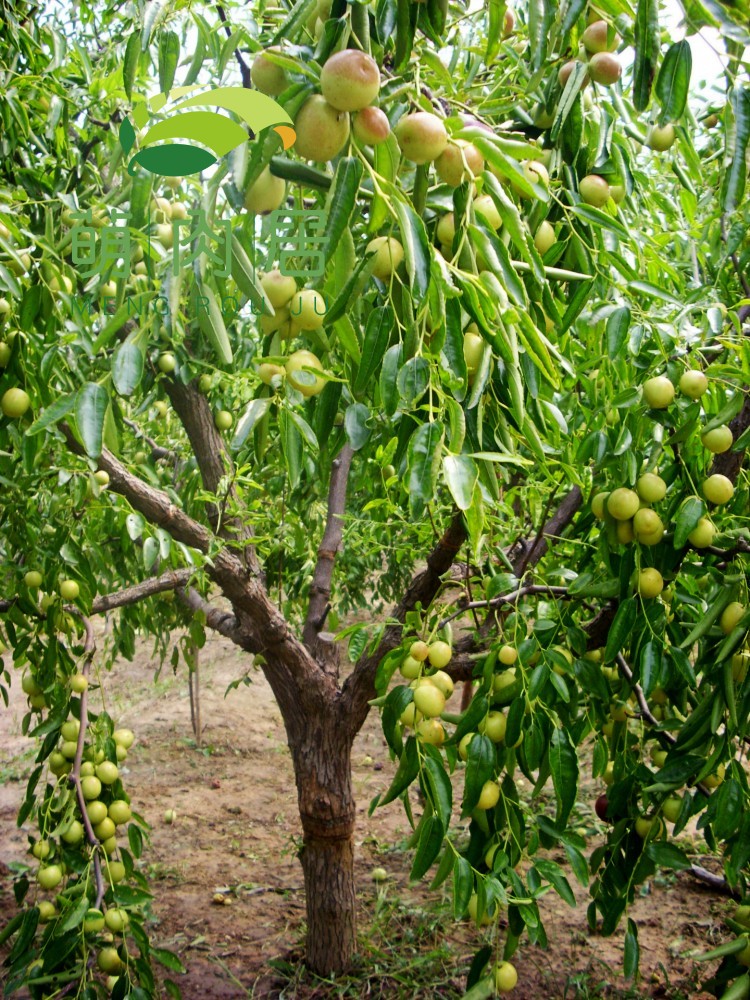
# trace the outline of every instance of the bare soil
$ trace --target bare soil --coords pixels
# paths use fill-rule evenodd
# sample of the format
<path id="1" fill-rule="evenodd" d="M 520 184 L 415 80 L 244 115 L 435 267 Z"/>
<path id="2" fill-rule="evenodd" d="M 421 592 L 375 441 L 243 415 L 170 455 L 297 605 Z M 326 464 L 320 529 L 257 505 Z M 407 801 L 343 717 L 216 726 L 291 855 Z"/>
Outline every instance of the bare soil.
<path id="1" fill-rule="evenodd" d="M 410 830 L 399 802 L 366 816 L 371 798 L 386 788 L 394 769 L 374 712 L 356 741 L 353 758 L 358 817 L 356 848 L 363 958 L 357 982 L 323 983 L 289 975 L 268 963 L 280 960 L 293 969 L 301 963 L 305 913 L 301 870 L 296 854 L 300 831 L 292 770 L 280 714 L 261 672 L 249 668 L 252 683 L 225 694 L 228 685 L 248 671 L 249 658 L 223 639 L 211 636 L 201 655 L 202 748 L 193 739 L 185 667 L 174 675 L 166 665 L 155 683 L 156 664 L 144 643 L 133 663 L 121 661 L 106 678 L 106 707 L 118 725 L 133 728 L 137 741 L 128 757 L 123 776 L 135 807 L 152 825 L 151 839 L 141 862 L 154 888 L 152 935 L 156 944 L 177 951 L 189 971 L 177 978 L 186 1000 L 220 1000 L 245 997 L 324 997 L 341 995 L 390 997 L 463 996 L 470 958 L 483 939 L 472 926 L 453 923 L 449 908 L 450 883 L 436 894 L 409 883 L 410 855 L 404 844 Z M 698 984 L 709 970 L 686 957 L 690 951 L 701 952 L 727 938 L 721 921 L 732 905 L 686 876 L 666 873 L 644 887 L 630 913 L 640 926 L 642 980 L 636 987 L 621 979 L 623 932 L 607 940 L 590 933 L 586 924 L 587 890 L 576 887 L 580 907 L 573 910 L 551 892 L 540 903 L 551 946 L 545 951 L 525 944 L 514 959 L 519 975 L 517 1000 L 588 996 L 705 997 Z M 15 819 L 32 761 L 30 743 L 20 732 L 25 703 L 18 683 L 14 686 L 10 708 L 0 712 L 0 917 L 7 920 L 14 908 L 7 865 L 26 859 L 28 824 L 18 830 Z M 592 811 L 598 783 L 583 779 L 576 823 L 587 832 L 591 851 L 601 840 L 601 828 Z M 370 878 L 374 866 L 387 868 L 388 880 L 379 885 Z M 168 807 L 178 812 L 174 825 L 163 822 Z M 405 956 L 413 953 L 412 973 Z"/>

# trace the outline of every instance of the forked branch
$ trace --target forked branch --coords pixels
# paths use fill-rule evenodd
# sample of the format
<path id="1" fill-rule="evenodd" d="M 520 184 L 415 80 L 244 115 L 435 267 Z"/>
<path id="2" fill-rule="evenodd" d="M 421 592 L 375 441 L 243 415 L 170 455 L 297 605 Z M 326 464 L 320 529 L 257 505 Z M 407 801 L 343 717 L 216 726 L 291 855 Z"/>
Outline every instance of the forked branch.
<path id="1" fill-rule="evenodd" d="M 311 587 L 308 611 L 303 630 L 303 641 L 308 648 L 314 652 L 317 638 L 324 624 L 328 608 L 335 560 L 342 541 L 348 480 L 353 454 L 353 450 L 347 442 L 333 462 L 329 487 L 327 521 L 318 551 L 318 556 Z"/>

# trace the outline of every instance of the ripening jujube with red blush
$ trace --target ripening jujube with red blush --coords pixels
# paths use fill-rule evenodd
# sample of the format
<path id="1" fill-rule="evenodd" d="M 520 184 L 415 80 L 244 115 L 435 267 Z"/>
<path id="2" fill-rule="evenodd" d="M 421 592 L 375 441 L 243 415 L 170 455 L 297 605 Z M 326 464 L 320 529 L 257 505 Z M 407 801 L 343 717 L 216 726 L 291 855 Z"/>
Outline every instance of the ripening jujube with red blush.
<path id="1" fill-rule="evenodd" d="M 344 112 L 357 111 L 370 105 L 380 90 L 380 74 L 376 61 L 367 54 L 357 49 L 346 49 L 331 56 L 324 65 L 321 72 L 320 83 L 323 96 L 332 107 Z"/>

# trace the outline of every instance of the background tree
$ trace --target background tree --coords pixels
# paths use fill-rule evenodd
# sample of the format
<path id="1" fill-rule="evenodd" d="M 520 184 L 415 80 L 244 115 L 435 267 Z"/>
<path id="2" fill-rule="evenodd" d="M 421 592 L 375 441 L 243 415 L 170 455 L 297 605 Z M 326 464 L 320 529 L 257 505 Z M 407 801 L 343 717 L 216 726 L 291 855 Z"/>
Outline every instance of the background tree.
<path id="1" fill-rule="evenodd" d="M 30 702 L 24 728 L 41 743 L 20 819 L 38 820 L 39 888 L 11 923 L 10 986 L 29 981 L 38 994 L 71 978 L 102 994 L 102 973 L 117 974 L 112 995 L 155 991 L 149 954 L 176 968 L 174 956 L 150 948 L 139 908 L 149 897 L 135 865 L 143 839 L 116 769 L 131 741 L 88 694 L 96 615 L 112 612 L 113 640 L 99 657 L 132 656 L 138 632 L 153 635 L 166 655 L 176 628 L 197 648 L 213 628 L 261 664 L 281 709 L 296 773 L 307 906 L 307 965 L 321 974 L 348 967 L 356 944 L 351 744 L 374 701 L 399 768 L 380 804 L 400 796 L 415 827 L 414 878 L 438 864 L 435 886 L 452 874 L 456 917 L 507 914 L 508 934 L 478 954 L 469 977 L 475 998 L 514 986 L 511 958 L 523 933 L 544 944 L 536 898 L 550 887 L 573 900 L 564 871 L 536 852 L 560 843 L 577 878 L 591 886 L 590 924 L 610 934 L 654 867 L 691 864 L 667 836 L 698 815 L 710 847 L 722 850 L 727 883 L 744 893 L 750 841 L 747 778 L 739 750 L 747 735 L 747 483 L 741 466 L 748 437 L 745 177 L 750 108 L 742 51 L 749 38 L 739 8 L 689 4 L 687 30 L 717 26 L 728 52 L 724 89 L 689 107 L 690 44 L 667 37 L 656 2 L 503 5 L 471 13 L 439 3 L 303 1 L 288 9 L 81 6 L 64 29 L 49 10 L 18 6 L 6 13 L 0 53 L 3 75 L 0 382 L 4 633 Z M 142 92 L 233 82 L 274 95 L 296 123 L 296 146 L 284 154 L 277 132 L 262 132 L 202 174 L 167 183 L 126 165 L 118 131 Z M 272 210 L 284 204 L 327 210 L 325 271 L 318 281 L 290 283 L 269 258 Z M 613 824 L 607 845 L 586 860 L 583 839 L 568 828 L 582 743 L 593 742 L 594 768 L 610 785 L 597 811 Z M 82 209 L 102 231 L 115 208 L 125 213 L 134 249 L 132 273 L 117 277 L 117 260 L 85 278 L 72 213 Z M 231 226 L 231 276 L 202 258 L 173 273 L 174 223 L 200 208 L 212 229 Z M 746 989 L 747 940 L 741 920 L 712 988 Z M 554 818 L 520 800 L 515 772 L 556 791 Z M 373 618 L 334 637 L 344 613 L 367 605 Z M 626 972 L 638 970 L 637 926 L 628 922 Z M 456 679 L 468 682 L 461 713 L 444 710 Z M 453 809 L 453 781 L 466 760 L 461 810 Z M 417 781 L 424 795 L 418 816 L 408 788 Z M 31 882 L 16 882 L 19 905 Z"/>

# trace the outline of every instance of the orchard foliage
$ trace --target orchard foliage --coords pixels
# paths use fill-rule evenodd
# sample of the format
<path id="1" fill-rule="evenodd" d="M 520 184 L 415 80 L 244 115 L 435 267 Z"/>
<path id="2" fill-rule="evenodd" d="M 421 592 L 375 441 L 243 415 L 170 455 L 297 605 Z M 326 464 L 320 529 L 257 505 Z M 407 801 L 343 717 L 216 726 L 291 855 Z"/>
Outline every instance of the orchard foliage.
<path id="1" fill-rule="evenodd" d="M 591 890 L 588 925 L 607 935 L 626 919 L 625 973 L 638 973 L 638 928 L 627 913 L 638 887 L 660 868 L 689 871 L 693 863 L 674 839 L 694 819 L 734 890 L 745 895 L 750 857 L 750 809 L 743 745 L 748 740 L 748 479 L 741 465 L 750 436 L 746 178 L 750 121 L 745 4 L 685 3 L 686 24 L 671 36 L 656 0 L 483 5 L 477 12 L 443 2 L 301 0 L 292 6 L 80 5 L 65 28 L 50 7 L 4 13 L 0 63 L 6 81 L 0 138 L 0 434 L 3 684 L 22 683 L 30 702 L 23 728 L 40 746 L 19 820 L 39 827 L 14 887 L 21 910 L 7 928 L 11 988 L 26 982 L 36 997 L 76 980 L 85 996 L 156 996 L 150 956 L 179 972 L 179 960 L 151 946 L 142 925 L 149 891 L 137 864 L 147 823 L 133 814 L 116 766 L 128 749 L 98 699 L 105 667 L 147 633 L 175 669 L 214 627 L 254 654 L 275 685 L 295 755 L 293 682 L 305 677 L 321 703 L 308 717 L 325 725 L 333 701 L 351 714 L 338 725 L 351 741 L 374 703 L 398 770 L 373 807 L 400 799 L 414 828 L 412 877 L 452 883 L 454 914 L 492 927 L 468 974 L 472 998 L 514 988 L 517 972 L 509 962 L 523 938 L 546 944 L 539 900 L 550 888 L 575 905 L 568 874 L 544 852 L 563 851 L 573 877 Z M 274 131 L 262 131 L 204 173 L 179 180 L 126 169 L 119 127 L 144 96 L 178 87 L 243 84 L 275 97 L 295 123 L 296 144 L 286 152 Z M 305 280 L 282 274 L 270 252 L 272 211 L 284 205 L 326 212 L 324 273 Z M 114 210 L 127 214 L 134 267 L 82 276 L 73 252 L 76 211 L 102 231 Z M 201 209 L 213 231 L 229 226 L 229 274 L 200 257 L 173 273 L 173 223 Z M 376 615 L 393 602 L 394 611 L 339 632 L 355 670 L 333 697 L 317 637 L 366 603 Z M 589 753 L 606 790 L 596 805 L 607 839 L 591 853 L 574 819 L 581 766 Z M 745 995 L 748 921 L 739 912 L 710 988 L 718 996 Z M 700 88 L 688 38 L 707 25 L 726 48 L 726 75 Z M 95 656 L 92 616 L 112 611 L 112 636 Z M 213 584 L 232 604 L 234 624 L 204 600 Z M 464 709 L 445 707 L 459 679 L 473 684 Z M 273 628 L 283 652 L 268 652 L 257 635 Z M 294 757 L 304 821 L 302 753 Z M 518 793 L 518 774 L 532 782 L 531 801 Z"/>

